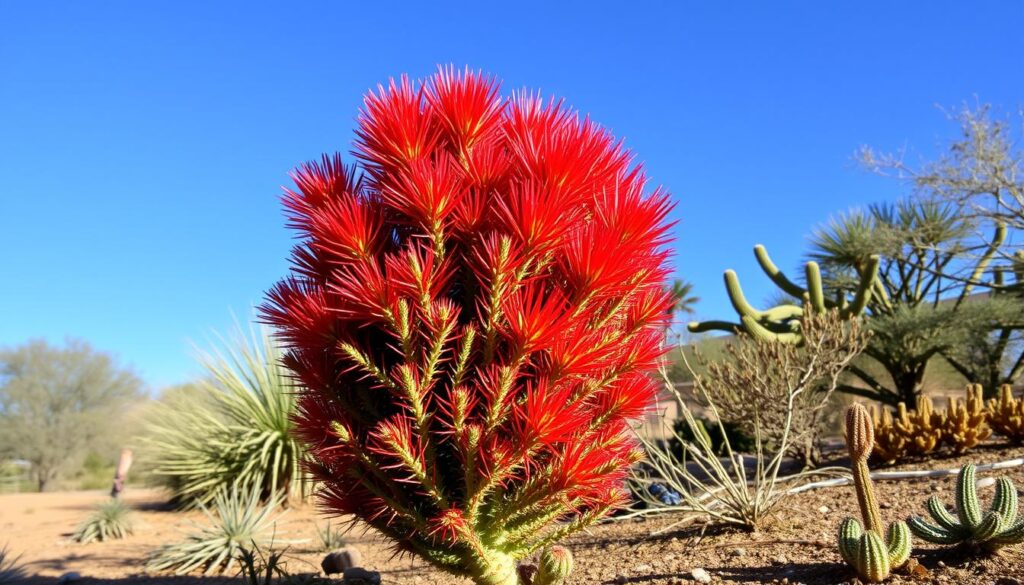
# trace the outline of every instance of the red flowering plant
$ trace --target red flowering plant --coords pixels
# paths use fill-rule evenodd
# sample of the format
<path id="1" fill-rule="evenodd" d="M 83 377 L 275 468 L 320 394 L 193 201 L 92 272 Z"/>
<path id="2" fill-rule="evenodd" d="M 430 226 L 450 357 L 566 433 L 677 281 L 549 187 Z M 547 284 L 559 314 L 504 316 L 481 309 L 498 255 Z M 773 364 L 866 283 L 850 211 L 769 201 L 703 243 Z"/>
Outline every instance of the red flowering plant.
<path id="1" fill-rule="evenodd" d="M 572 566 L 555 542 L 599 519 L 628 500 L 624 482 L 630 464 L 642 457 L 630 425 L 652 405 L 658 385 L 650 374 L 662 359 L 664 322 L 669 301 L 665 292 L 668 197 L 664 192 L 645 193 L 645 176 L 610 133 L 558 103 L 525 93 L 503 100 L 496 81 L 475 73 L 443 70 L 420 86 L 404 78 L 367 96 L 358 122 L 355 166 L 346 166 L 337 154 L 303 165 L 292 175 L 297 187 L 283 197 L 291 227 L 299 233 L 291 275 L 269 291 L 262 318 L 277 327 L 288 351 L 284 360 L 301 384 L 297 425 L 312 454 L 311 472 L 322 485 L 321 502 L 329 512 L 353 515 L 438 567 L 488 585 L 520 584 L 516 562 L 538 551 L 549 554 L 545 566 Z M 553 570 L 539 570 L 532 582 L 560 582 Z"/>

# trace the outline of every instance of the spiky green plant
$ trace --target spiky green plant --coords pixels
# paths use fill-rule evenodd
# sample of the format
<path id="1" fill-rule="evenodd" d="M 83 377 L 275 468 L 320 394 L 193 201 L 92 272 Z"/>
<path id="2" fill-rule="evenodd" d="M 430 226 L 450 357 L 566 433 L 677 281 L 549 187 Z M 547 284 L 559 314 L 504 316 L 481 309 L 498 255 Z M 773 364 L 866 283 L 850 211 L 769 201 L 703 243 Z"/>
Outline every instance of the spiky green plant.
<path id="1" fill-rule="evenodd" d="M 556 545 L 544 549 L 540 555 L 537 574 L 534 579 L 538 583 L 543 583 L 549 585 L 563 585 L 573 567 L 574 561 L 570 550 L 562 546 Z"/>
<path id="2" fill-rule="evenodd" d="M 907 523 L 914 534 L 926 541 L 939 544 L 955 544 L 966 543 L 990 551 L 994 551 L 1004 546 L 1024 542 L 1024 519 L 1018 519 L 1018 499 L 1017 492 L 1011 480 L 1004 477 L 997 480 L 994 499 L 988 511 L 983 514 L 980 507 L 975 480 L 976 470 L 974 464 L 965 464 L 959 472 L 956 488 L 956 507 L 957 515 L 953 516 L 937 496 L 932 496 L 927 503 L 927 509 L 937 525 L 930 524 L 919 516 L 911 517 Z"/>
<path id="3" fill-rule="evenodd" d="M 317 538 L 320 545 L 320 549 L 325 552 L 334 550 L 345 546 L 346 542 L 343 531 L 335 527 L 328 521 L 325 526 L 316 525 Z"/>
<path id="4" fill-rule="evenodd" d="M 96 506 L 93 512 L 77 529 L 72 536 L 73 540 L 79 543 L 86 544 L 93 542 L 125 538 L 133 533 L 133 522 L 129 506 L 119 499 L 111 498 Z"/>
<path id="5" fill-rule="evenodd" d="M 24 580 L 27 576 L 25 570 L 19 563 L 20 557 L 13 557 L 6 546 L 0 549 L 0 585 L 9 585 Z"/>
<path id="6" fill-rule="evenodd" d="M 256 490 L 264 498 L 275 492 L 285 497 L 308 495 L 309 486 L 300 467 L 306 450 L 294 436 L 292 417 L 295 411 L 294 384 L 288 372 L 281 364 L 279 349 L 266 330 L 260 328 L 247 335 L 239 329 L 210 352 L 200 353 L 199 358 L 207 374 L 205 378 L 179 396 L 170 397 L 155 408 L 144 442 L 154 463 L 154 473 L 164 479 L 178 501 L 186 505 L 209 505 L 217 493 L 224 490 L 246 493 Z"/>
<path id="7" fill-rule="evenodd" d="M 846 440 L 851 459 L 851 465 L 855 487 L 863 520 L 863 527 L 855 518 L 846 518 L 840 525 L 838 537 L 839 550 L 843 559 L 856 570 L 861 579 L 873 583 L 883 582 L 892 570 L 900 568 L 908 561 L 911 551 L 911 540 L 910 531 L 904 522 L 898 521 L 890 525 L 883 540 L 883 525 L 880 511 L 866 462 L 872 451 L 874 439 L 871 417 L 863 406 L 856 404 L 848 408 L 846 416 Z"/>
<path id="8" fill-rule="evenodd" d="M 235 490 L 225 490 L 215 496 L 213 510 L 202 504 L 198 505 L 208 521 L 206 525 L 195 525 L 195 530 L 187 535 L 183 541 L 165 546 L 157 550 L 147 563 L 147 570 L 157 572 L 173 571 L 177 575 L 186 574 L 201 568 L 205 574 L 218 572 L 224 573 L 237 563 L 242 551 L 253 545 L 262 546 L 270 543 L 276 523 L 280 516 L 273 511 L 280 503 L 280 497 L 273 494 L 265 504 L 261 503 L 259 491 L 254 490 L 246 494 Z"/>

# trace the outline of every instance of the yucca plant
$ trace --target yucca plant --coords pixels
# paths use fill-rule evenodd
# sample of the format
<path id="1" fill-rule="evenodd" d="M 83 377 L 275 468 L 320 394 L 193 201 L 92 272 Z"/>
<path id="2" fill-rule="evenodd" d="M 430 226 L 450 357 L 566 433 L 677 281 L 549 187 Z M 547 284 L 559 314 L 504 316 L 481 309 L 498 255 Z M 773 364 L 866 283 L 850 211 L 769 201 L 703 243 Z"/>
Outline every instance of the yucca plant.
<path id="1" fill-rule="evenodd" d="M 6 546 L 0 549 L 0 585 L 8 585 L 16 583 L 23 580 L 27 577 L 27 573 L 19 563 L 20 557 L 14 557 Z"/>
<path id="2" fill-rule="evenodd" d="M 199 354 L 207 375 L 192 387 L 158 405 L 150 418 L 145 443 L 156 475 L 163 478 L 177 500 L 186 505 L 209 505 L 217 494 L 225 490 L 249 493 L 255 490 L 265 499 L 272 493 L 282 494 L 285 503 L 290 496 L 304 497 L 310 488 L 301 469 L 305 449 L 294 433 L 292 417 L 295 413 L 294 386 L 289 373 L 281 364 L 281 353 L 268 333 L 261 328 L 246 335 L 239 329 L 212 351 Z"/>
<path id="3" fill-rule="evenodd" d="M 146 569 L 155 572 L 173 571 L 177 575 L 187 574 L 201 568 L 205 574 L 227 572 L 237 563 L 242 551 L 254 546 L 267 546 L 274 540 L 276 523 L 282 515 L 274 511 L 281 504 L 280 496 L 272 495 L 265 503 L 261 502 L 260 492 L 256 490 L 246 493 L 235 490 L 224 490 L 215 495 L 213 509 L 201 504 L 199 508 L 206 517 L 206 525 L 193 524 L 194 530 L 186 535 L 181 542 L 165 545 L 156 551 L 146 564 Z"/>
<path id="4" fill-rule="evenodd" d="M 284 196 L 290 224 L 299 234 L 291 276 L 271 290 L 262 312 L 288 346 L 285 362 L 302 382 L 298 420 L 300 435 L 311 447 L 315 477 L 323 484 L 322 501 L 332 512 L 354 515 L 434 565 L 483 585 L 519 584 L 515 563 L 600 519 L 628 499 L 625 481 L 629 465 L 642 456 L 629 424 L 651 406 L 659 384 L 649 374 L 661 363 L 665 322 L 671 300 L 665 289 L 668 198 L 664 192 L 646 193 L 644 176 L 614 136 L 558 103 L 527 94 L 501 99 L 496 81 L 475 73 L 443 70 L 422 86 L 403 79 L 367 96 L 358 127 L 357 156 L 363 168 L 343 165 L 339 154 L 302 166 L 294 175 L 297 188 Z"/>
<path id="5" fill-rule="evenodd" d="M 959 471 L 956 488 L 956 516 L 952 515 L 936 495 L 927 501 L 927 509 L 936 524 L 932 525 L 919 516 L 910 518 L 908 524 L 914 534 L 926 541 L 939 544 L 957 544 L 964 543 L 992 551 L 1007 545 L 1024 542 L 1024 518 L 1018 519 L 1018 494 L 1011 480 L 1004 477 L 997 480 L 994 499 L 988 511 L 983 514 L 980 507 L 975 479 L 976 471 L 974 464 L 965 464 Z"/>
<path id="6" fill-rule="evenodd" d="M 130 508 L 123 500 L 111 498 L 97 505 L 93 513 L 77 528 L 72 537 L 74 541 L 85 544 L 97 541 L 104 541 L 125 538 L 133 533 L 133 521 Z"/>

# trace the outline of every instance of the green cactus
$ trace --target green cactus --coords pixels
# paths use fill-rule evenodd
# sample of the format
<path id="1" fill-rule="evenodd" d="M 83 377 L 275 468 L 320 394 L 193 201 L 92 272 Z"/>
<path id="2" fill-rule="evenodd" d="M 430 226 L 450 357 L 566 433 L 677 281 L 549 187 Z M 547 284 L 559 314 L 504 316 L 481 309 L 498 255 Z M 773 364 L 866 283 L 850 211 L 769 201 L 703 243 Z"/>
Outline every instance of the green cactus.
<path id="1" fill-rule="evenodd" d="M 878 256 L 872 256 L 861 274 L 861 280 L 852 300 L 843 295 L 834 301 L 825 298 L 820 270 L 816 262 L 805 263 L 806 288 L 801 287 L 788 278 L 772 261 L 762 244 L 754 247 L 754 253 L 762 270 L 783 292 L 803 300 L 805 307 L 786 304 L 763 310 L 756 309 L 745 298 L 736 273 L 728 269 L 724 274 L 725 286 L 732 305 L 739 318 L 739 323 L 719 321 L 692 322 L 687 326 L 690 331 L 696 333 L 714 330 L 737 331 L 742 330 L 757 337 L 789 343 L 801 343 L 799 324 L 805 310 L 823 311 L 827 309 L 838 309 L 845 319 L 862 314 L 870 299 L 877 282 L 877 272 L 880 260 Z"/>
<path id="2" fill-rule="evenodd" d="M 1001 477 L 996 484 L 994 500 L 988 511 L 983 514 L 978 500 L 975 477 L 976 471 L 974 464 L 966 464 L 960 469 L 956 487 L 956 500 L 957 516 L 952 515 L 935 495 L 926 502 L 929 513 L 936 524 L 929 523 L 919 516 L 910 518 L 908 522 L 910 530 L 916 535 L 926 541 L 939 544 L 953 544 L 968 543 L 992 552 L 1004 546 L 1024 542 L 1024 519 L 1017 519 L 1018 499 L 1017 492 L 1011 480 Z"/>
<path id="3" fill-rule="evenodd" d="M 537 572 L 533 580 L 533 585 L 563 585 L 573 568 L 573 558 L 569 549 L 557 545 L 546 548 L 541 553 Z"/>
<path id="4" fill-rule="evenodd" d="M 851 459 L 853 477 L 864 527 L 855 518 L 846 518 L 840 525 L 838 536 L 839 551 L 843 559 L 856 570 L 861 579 L 873 583 L 883 582 L 892 570 L 899 569 L 909 560 L 911 551 L 911 534 L 907 525 L 900 521 L 892 523 L 886 532 L 886 539 L 882 538 L 883 526 L 879 507 L 870 477 L 867 461 L 873 449 L 874 439 L 871 417 L 862 405 L 855 404 L 846 411 L 846 440 Z"/>

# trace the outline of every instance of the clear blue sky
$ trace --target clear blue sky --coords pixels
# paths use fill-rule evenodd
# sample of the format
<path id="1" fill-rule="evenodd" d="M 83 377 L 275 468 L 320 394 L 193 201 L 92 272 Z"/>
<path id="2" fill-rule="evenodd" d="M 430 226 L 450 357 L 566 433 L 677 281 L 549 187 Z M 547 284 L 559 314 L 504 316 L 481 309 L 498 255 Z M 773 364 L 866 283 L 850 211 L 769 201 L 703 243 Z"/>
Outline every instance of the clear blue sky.
<path id="1" fill-rule="evenodd" d="M 385 2 L 54 2 L 0 0 L 0 346 L 42 337 L 58 342 L 66 336 L 82 337 L 134 367 L 154 389 L 195 375 L 189 345 L 231 325 L 231 311 L 244 318 L 266 288 L 286 272 L 290 235 L 285 231 L 277 198 L 290 168 L 325 151 L 349 151 L 354 120 L 365 89 L 402 72 L 425 77 L 440 63 L 484 69 L 504 79 L 506 90 L 528 86 L 559 95 L 627 140 L 656 182 L 667 186 L 678 201 L 677 270 L 696 284 L 701 318 L 732 316 L 719 281 L 722 269 L 736 267 L 753 300 L 765 299 L 772 292 L 751 258 L 751 246 L 764 242 L 783 268 L 797 268 L 811 228 L 838 210 L 899 195 L 898 186 L 854 169 L 850 156 L 861 143 L 889 150 L 910 144 L 927 157 L 955 131 L 938 109 L 980 99 L 1010 111 L 1024 104 L 1024 5 L 1020 2 L 926 2 L 788 3 L 636 2 L 408 4 Z"/>

